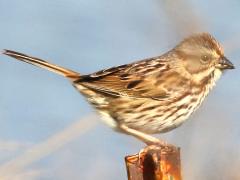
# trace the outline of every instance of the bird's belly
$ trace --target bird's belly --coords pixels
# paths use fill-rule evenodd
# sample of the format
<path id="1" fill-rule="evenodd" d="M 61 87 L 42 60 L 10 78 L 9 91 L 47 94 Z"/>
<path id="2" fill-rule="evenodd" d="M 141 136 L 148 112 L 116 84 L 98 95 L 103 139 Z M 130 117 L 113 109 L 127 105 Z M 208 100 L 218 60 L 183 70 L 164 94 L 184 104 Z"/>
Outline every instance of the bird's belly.
<path id="1" fill-rule="evenodd" d="M 103 117 L 104 121 L 113 128 L 116 129 L 122 124 L 139 131 L 150 134 L 166 132 L 171 130 L 181 125 L 185 121 L 189 118 L 189 117 L 201 104 L 208 92 L 196 95 L 195 93 L 190 93 L 186 95 L 181 95 L 181 96 L 170 101 L 160 100 L 156 100 L 149 98 L 142 98 L 120 97 L 115 98 L 103 96 L 92 91 L 88 89 L 83 88 L 81 91 L 87 98 L 92 105 L 100 112 Z"/>
<path id="2" fill-rule="evenodd" d="M 171 130 L 179 126 L 188 119 L 191 114 L 199 107 L 203 100 L 205 96 L 201 95 L 202 96 L 196 96 L 191 94 L 182 98 L 177 101 L 172 102 L 168 102 L 160 101 L 152 99 L 144 99 L 124 100 L 116 106 L 114 112 L 113 110 L 111 115 L 112 119 L 115 119 L 116 124 L 124 124 L 129 127 L 142 132 L 150 134 L 166 132 Z"/>

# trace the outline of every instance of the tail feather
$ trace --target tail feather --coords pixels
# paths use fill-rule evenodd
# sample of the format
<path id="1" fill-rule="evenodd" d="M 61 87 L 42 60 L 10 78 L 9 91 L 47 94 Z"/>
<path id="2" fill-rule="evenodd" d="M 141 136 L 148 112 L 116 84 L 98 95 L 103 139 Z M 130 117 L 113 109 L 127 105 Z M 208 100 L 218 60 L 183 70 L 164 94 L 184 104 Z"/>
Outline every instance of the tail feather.
<path id="1" fill-rule="evenodd" d="M 65 68 L 52 64 L 49 63 L 45 61 L 38 58 L 32 57 L 24 54 L 9 50 L 3 50 L 3 52 L 2 53 L 9 56 L 17 59 L 24 62 L 40 67 L 48 70 L 58 74 L 66 77 L 70 79 L 75 79 L 81 76 L 80 75 L 80 74 L 71 70 Z"/>

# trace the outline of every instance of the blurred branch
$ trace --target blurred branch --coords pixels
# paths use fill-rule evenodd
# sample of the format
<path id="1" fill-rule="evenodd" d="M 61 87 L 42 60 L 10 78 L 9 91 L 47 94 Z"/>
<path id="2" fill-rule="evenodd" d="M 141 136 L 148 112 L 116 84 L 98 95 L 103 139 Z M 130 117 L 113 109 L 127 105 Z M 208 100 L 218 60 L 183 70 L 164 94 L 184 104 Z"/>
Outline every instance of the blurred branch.
<path id="1" fill-rule="evenodd" d="M 138 154 L 125 157 L 125 159 L 127 170 L 128 176 L 128 180 L 181 180 L 181 176 L 180 155 L 180 148 L 172 146 L 169 146 L 161 147 L 153 145 L 154 146 L 148 146 L 142 151 Z"/>
<path id="2" fill-rule="evenodd" d="M 60 148 L 64 146 L 71 141 L 84 134 L 95 126 L 97 122 L 95 117 L 94 116 L 90 116 L 82 119 L 72 124 L 68 127 L 67 127 L 63 130 L 53 135 L 44 141 L 40 143 L 35 145 L 19 156 L 12 160 L 0 166 L 0 179 L 11 179 L 12 176 L 19 173 L 26 167 L 46 156 L 56 151 Z"/>

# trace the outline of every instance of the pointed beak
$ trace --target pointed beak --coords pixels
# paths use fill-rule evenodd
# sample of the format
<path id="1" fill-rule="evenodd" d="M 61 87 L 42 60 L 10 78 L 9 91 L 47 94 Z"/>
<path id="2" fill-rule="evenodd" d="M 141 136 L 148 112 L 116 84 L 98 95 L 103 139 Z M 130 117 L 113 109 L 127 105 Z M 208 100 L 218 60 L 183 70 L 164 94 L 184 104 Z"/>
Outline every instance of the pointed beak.
<path id="1" fill-rule="evenodd" d="M 229 69 L 235 69 L 234 65 L 224 56 L 219 60 L 219 64 L 218 62 L 217 67 L 218 68 L 222 70 Z"/>

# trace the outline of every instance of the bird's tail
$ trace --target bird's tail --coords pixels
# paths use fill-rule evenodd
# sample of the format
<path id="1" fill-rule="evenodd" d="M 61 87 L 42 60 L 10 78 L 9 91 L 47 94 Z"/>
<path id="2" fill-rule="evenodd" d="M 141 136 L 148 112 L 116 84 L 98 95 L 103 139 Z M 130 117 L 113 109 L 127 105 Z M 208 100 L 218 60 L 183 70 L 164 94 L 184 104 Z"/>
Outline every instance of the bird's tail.
<path id="1" fill-rule="evenodd" d="M 3 50 L 3 54 L 10 56 L 24 62 L 40 67 L 48 70 L 63 76 L 69 78 L 70 80 L 74 80 L 81 76 L 80 75 L 80 74 L 71 70 L 65 68 L 52 64 L 49 63 L 45 61 L 38 58 L 32 57 L 24 54 L 9 50 Z"/>

